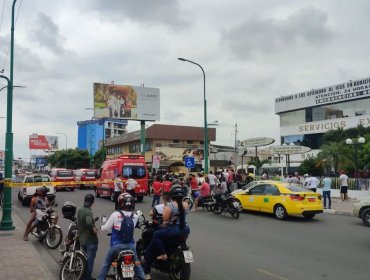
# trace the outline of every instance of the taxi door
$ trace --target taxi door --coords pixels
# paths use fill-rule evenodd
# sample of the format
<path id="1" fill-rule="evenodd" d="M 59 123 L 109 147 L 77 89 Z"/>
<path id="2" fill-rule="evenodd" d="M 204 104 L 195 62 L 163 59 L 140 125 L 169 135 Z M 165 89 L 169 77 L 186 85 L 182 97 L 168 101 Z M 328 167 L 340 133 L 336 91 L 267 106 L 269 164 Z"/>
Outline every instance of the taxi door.
<path id="1" fill-rule="evenodd" d="M 251 210 L 256 211 L 260 211 L 261 206 L 263 199 L 265 185 L 258 185 L 256 186 L 251 188 L 243 193 L 242 197 L 242 201 L 241 201 L 243 209 Z"/>
<path id="2" fill-rule="evenodd" d="M 275 186 L 271 184 L 266 184 L 264 190 L 263 200 L 262 202 L 261 211 L 271 213 L 273 213 L 274 204 L 275 206 L 277 202 L 278 203 L 281 198 L 279 189 Z"/>

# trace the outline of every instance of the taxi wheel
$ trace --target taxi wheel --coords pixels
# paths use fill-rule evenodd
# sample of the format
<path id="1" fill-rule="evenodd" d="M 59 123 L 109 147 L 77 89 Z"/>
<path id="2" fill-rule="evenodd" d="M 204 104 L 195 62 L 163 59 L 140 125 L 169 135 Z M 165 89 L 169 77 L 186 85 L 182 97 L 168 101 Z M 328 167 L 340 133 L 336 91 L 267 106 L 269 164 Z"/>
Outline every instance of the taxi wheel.
<path id="1" fill-rule="evenodd" d="M 279 204 L 274 207 L 274 214 L 276 218 L 280 220 L 284 220 L 287 219 L 288 215 L 286 210 L 284 206 L 280 204 Z"/>

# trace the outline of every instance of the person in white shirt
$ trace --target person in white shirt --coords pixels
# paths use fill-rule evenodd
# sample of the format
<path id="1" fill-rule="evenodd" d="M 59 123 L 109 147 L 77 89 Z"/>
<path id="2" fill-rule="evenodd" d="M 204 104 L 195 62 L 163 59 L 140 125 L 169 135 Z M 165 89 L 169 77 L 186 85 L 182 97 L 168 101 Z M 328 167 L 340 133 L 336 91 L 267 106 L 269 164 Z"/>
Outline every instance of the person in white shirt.
<path id="1" fill-rule="evenodd" d="M 119 195 L 123 192 L 123 183 L 120 177 L 121 177 L 121 174 L 117 174 L 115 179 L 114 180 L 114 195 L 113 200 L 115 203 L 115 210 L 119 210 L 120 209 L 118 203 L 118 199 Z"/>
<path id="2" fill-rule="evenodd" d="M 308 187 L 311 191 L 316 192 L 317 188 L 317 186 L 318 186 L 320 182 L 316 177 L 312 176 L 311 176 L 308 181 L 309 185 Z"/>
<path id="3" fill-rule="evenodd" d="M 134 198 L 135 194 L 135 189 L 138 185 L 138 182 L 132 178 L 130 176 L 129 179 L 126 181 L 125 186 L 126 192 L 131 194 Z"/>
<path id="4" fill-rule="evenodd" d="M 304 174 L 303 178 L 304 176 L 304 179 L 303 186 L 308 188 L 309 186 L 309 182 L 310 176 L 308 174 Z"/>
<path id="5" fill-rule="evenodd" d="M 341 174 L 339 178 L 340 182 L 340 192 L 341 198 L 344 203 L 345 199 L 348 203 L 348 176 L 346 175 L 344 170 L 341 170 L 340 173 Z"/>
<path id="6" fill-rule="evenodd" d="M 213 173 L 211 170 L 210 173 L 208 175 L 209 183 L 211 191 L 212 194 L 214 192 L 214 188 L 216 187 L 218 183 L 218 179 L 217 178 Z"/>

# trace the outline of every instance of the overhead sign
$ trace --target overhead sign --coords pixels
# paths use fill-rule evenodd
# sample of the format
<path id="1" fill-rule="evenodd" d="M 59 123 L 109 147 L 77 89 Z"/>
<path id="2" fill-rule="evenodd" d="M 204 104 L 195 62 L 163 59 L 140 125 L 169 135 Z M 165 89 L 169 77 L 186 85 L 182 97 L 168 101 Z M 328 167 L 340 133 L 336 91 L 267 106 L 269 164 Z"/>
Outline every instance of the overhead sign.
<path id="1" fill-rule="evenodd" d="M 255 138 L 250 138 L 243 141 L 241 141 L 240 146 L 243 147 L 256 147 L 269 145 L 275 142 L 275 140 L 271 138 L 265 137 L 259 137 Z"/>
<path id="2" fill-rule="evenodd" d="M 184 161 L 184 164 L 186 168 L 194 168 L 195 166 L 195 161 L 194 157 L 186 157 Z"/>
<path id="3" fill-rule="evenodd" d="M 142 87 L 126 85 L 105 84 L 99 83 L 94 83 L 94 118 L 109 118 L 133 120 L 139 120 L 160 121 L 160 90 L 157 88 Z"/>
<path id="4" fill-rule="evenodd" d="M 269 147 L 269 150 L 274 154 L 301 154 L 309 152 L 312 149 L 310 148 L 305 146 L 287 145 L 281 145 L 279 146 L 273 146 Z"/>
<path id="5" fill-rule="evenodd" d="M 326 104 L 334 103 L 363 98 L 370 97 L 370 78 L 365 78 L 363 79 L 355 80 L 331 86 L 302 92 L 290 95 L 280 97 L 275 99 L 275 113 L 279 114 L 283 112 L 296 110 L 309 107 L 318 106 Z"/>
<path id="6" fill-rule="evenodd" d="M 57 150 L 58 148 L 58 137 L 56 136 L 49 136 L 34 134 L 29 136 L 29 149 L 38 150 Z"/>

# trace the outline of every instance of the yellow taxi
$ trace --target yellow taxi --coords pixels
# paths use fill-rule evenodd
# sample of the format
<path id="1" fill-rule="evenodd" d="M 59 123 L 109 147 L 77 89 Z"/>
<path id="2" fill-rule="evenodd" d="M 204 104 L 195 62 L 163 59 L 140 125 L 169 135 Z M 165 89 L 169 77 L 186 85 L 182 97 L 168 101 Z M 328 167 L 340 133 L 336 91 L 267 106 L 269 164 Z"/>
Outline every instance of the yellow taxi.
<path id="1" fill-rule="evenodd" d="M 289 215 L 302 215 L 307 219 L 312 219 L 315 215 L 323 212 L 323 206 L 322 204 L 321 195 L 305 188 L 301 186 L 275 181 L 259 181 L 248 184 L 244 189 L 236 191 L 232 193 L 235 198 L 240 201 L 243 209 L 246 210 L 256 211 L 270 213 L 274 214 L 277 219 L 282 220 L 286 219 Z"/>

